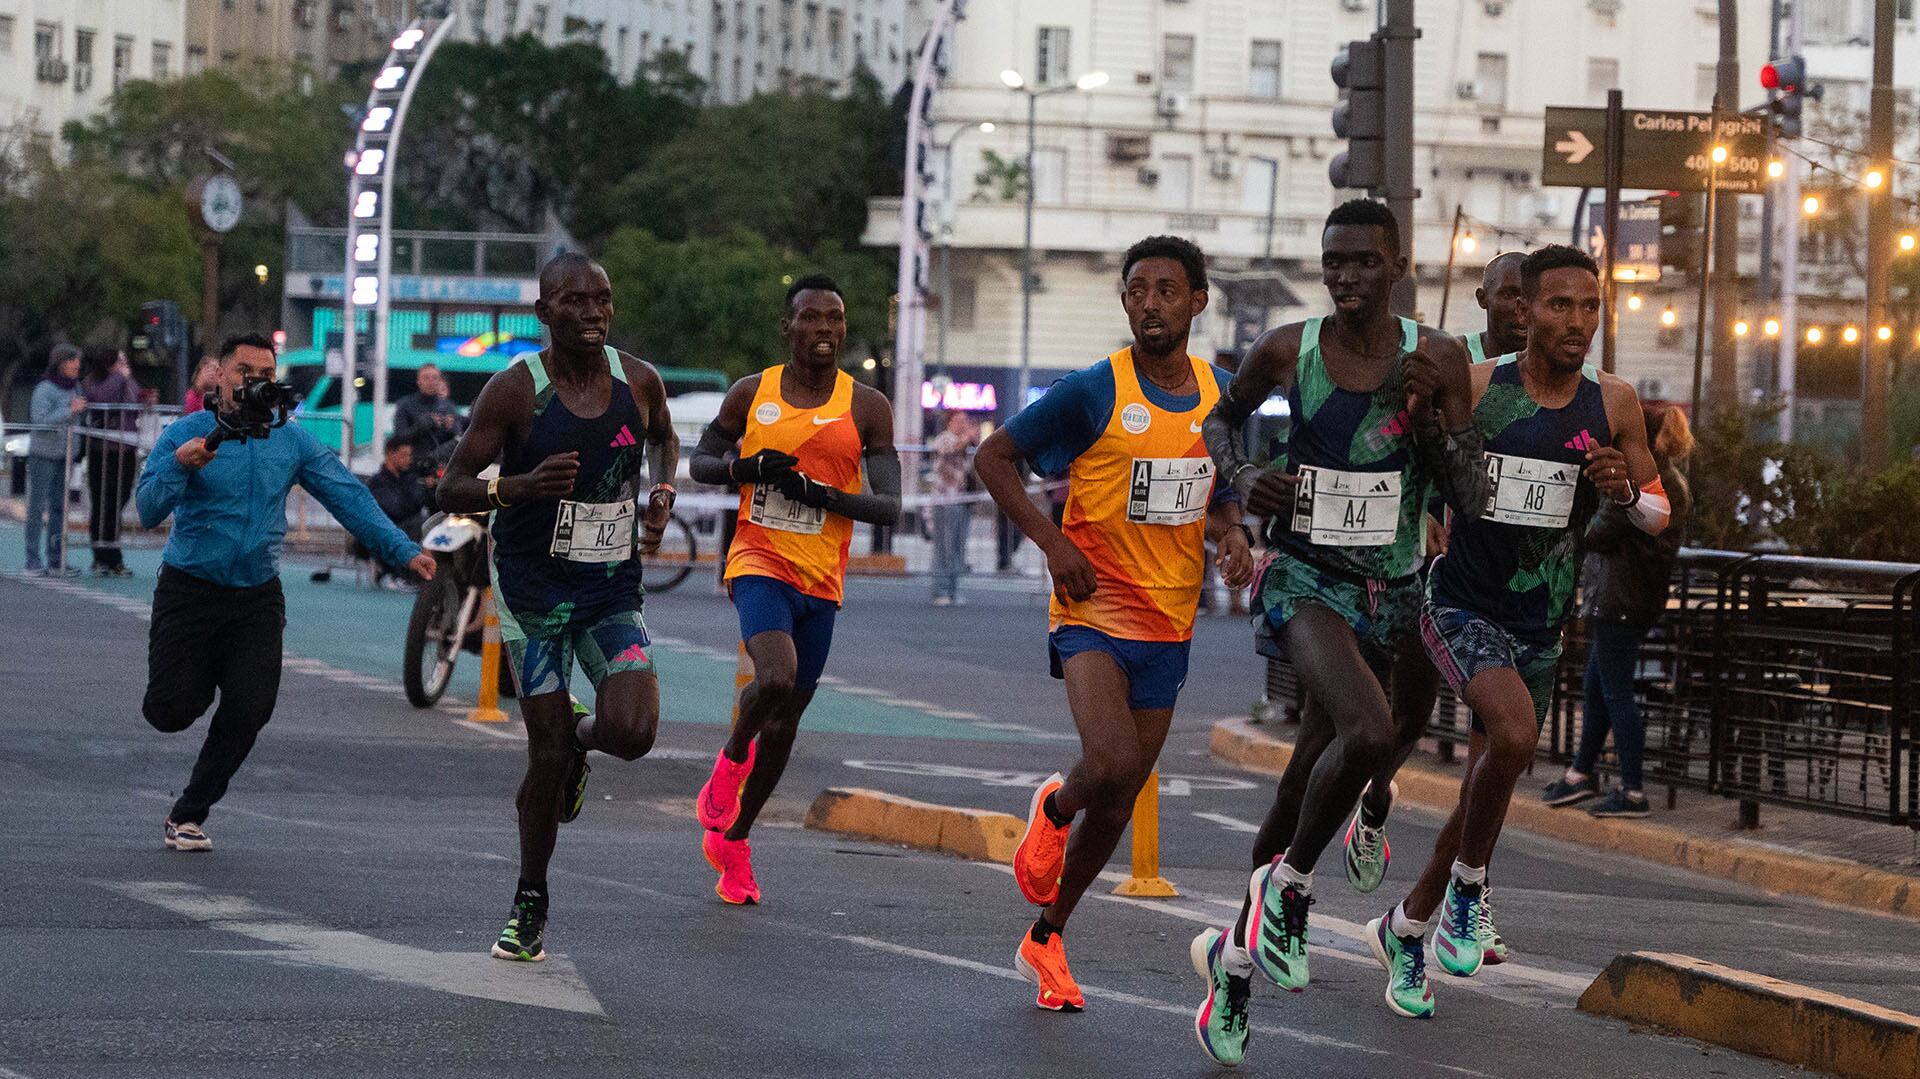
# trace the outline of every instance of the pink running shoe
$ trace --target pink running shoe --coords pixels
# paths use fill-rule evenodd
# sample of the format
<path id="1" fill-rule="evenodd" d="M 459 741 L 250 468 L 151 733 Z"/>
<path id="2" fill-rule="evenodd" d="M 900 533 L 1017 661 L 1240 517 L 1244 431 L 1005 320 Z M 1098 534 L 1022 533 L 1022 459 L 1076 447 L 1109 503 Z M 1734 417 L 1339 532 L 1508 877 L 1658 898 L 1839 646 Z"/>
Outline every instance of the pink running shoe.
<path id="1" fill-rule="evenodd" d="M 757 742 L 750 742 L 746 761 L 736 763 L 727 758 L 724 752 L 718 753 L 712 774 L 696 796 L 696 814 L 700 824 L 708 830 L 724 831 L 732 826 L 738 816 L 740 794 L 752 770 L 757 748 Z"/>
<path id="2" fill-rule="evenodd" d="M 721 875 L 715 887 L 716 894 L 724 901 L 734 905 L 757 904 L 760 900 L 760 892 L 752 872 L 750 843 L 746 840 L 727 840 L 721 831 L 710 830 L 704 833 L 703 852 L 708 862 Z"/>

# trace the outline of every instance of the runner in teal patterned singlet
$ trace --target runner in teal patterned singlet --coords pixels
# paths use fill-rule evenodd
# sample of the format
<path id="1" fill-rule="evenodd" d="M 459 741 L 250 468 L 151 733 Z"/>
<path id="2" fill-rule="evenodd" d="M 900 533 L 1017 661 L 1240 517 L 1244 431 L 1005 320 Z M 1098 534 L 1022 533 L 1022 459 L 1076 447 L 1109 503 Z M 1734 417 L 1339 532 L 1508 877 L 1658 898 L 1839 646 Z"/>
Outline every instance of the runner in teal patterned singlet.
<path id="1" fill-rule="evenodd" d="M 542 268 L 536 313 L 548 330 L 551 346 L 492 376 L 474 406 L 473 419 L 438 490 L 440 506 L 451 512 L 492 512 L 493 576 L 505 648 L 512 662 L 528 736 L 528 768 L 517 799 L 520 834 L 520 874 L 512 916 L 491 950 L 497 959 L 541 961 L 549 895 L 545 878 L 559 824 L 578 815 L 584 796 L 590 748 L 632 761 L 650 750 L 658 723 L 659 693 L 643 618 L 639 554 L 655 551 L 670 514 L 678 452 L 661 379 L 651 366 L 606 346 L 612 315 L 612 290 L 603 269 L 581 255 L 564 253 Z M 577 716 L 567 688 L 576 660 L 595 685 L 594 713 Z M 500 477 L 482 481 L 477 473 L 497 460 Z M 655 483 L 641 500 L 643 465 Z"/>
<path id="2" fill-rule="evenodd" d="M 1590 256 L 1556 244 L 1525 258 L 1521 288 L 1530 312 L 1527 350 L 1471 368 L 1475 419 L 1483 435 L 1490 488 L 1478 514 L 1461 514 L 1453 524 L 1447 552 L 1434 567 L 1421 628 L 1428 652 L 1476 718 L 1461 800 L 1441 833 L 1425 870 L 1402 904 L 1368 924 L 1369 945 L 1390 976 L 1383 998 L 1396 1014 L 1422 1018 L 1433 1015 L 1434 996 L 1426 975 L 1424 938 L 1437 915 L 1434 956 L 1448 974 L 1477 974 L 1493 943 L 1487 905 L 1487 870 L 1517 778 L 1531 762 L 1548 701 L 1587 522 L 1605 501 L 1645 531 L 1656 533 L 1666 527 L 1667 511 L 1637 398 L 1629 385 L 1584 363 L 1602 314 L 1598 270 Z"/>
<path id="3" fill-rule="evenodd" d="M 1436 485 L 1460 499 L 1457 481 L 1476 492 L 1485 482 L 1469 408 L 1469 365 L 1458 339 L 1391 314 L 1393 283 L 1406 273 L 1397 221 L 1383 205 L 1358 199 L 1334 210 L 1322 234 L 1322 272 L 1335 314 L 1271 330 L 1255 344 L 1204 429 L 1222 478 L 1247 498 L 1248 511 L 1269 518 L 1270 560 L 1255 585 L 1256 631 L 1291 662 L 1307 691 L 1301 735 L 1253 850 L 1254 871 L 1239 923 L 1223 939 L 1207 938 L 1227 972 L 1255 967 L 1281 987 L 1298 991 L 1308 984 L 1306 933 L 1315 862 L 1360 800 L 1363 806 L 1348 833 L 1347 876 L 1363 892 L 1378 886 L 1386 866 L 1385 819 L 1391 798 L 1390 776 L 1431 710 L 1437 680 L 1414 635 L 1427 504 Z M 1263 470 L 1239 453 L 1240 425 L 1278 387 L 1287 389 L 1293 420 L 1283 460 Z"/>

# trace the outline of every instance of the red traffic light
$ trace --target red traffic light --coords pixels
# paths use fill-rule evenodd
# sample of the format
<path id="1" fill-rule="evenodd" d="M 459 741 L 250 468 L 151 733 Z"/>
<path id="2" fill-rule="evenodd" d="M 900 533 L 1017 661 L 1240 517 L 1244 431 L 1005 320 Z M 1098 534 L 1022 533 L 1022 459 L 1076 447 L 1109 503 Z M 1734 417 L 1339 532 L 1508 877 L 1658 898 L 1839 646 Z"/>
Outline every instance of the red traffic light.
<path id="1" fill-rule="evenodd" d="M 1779 72 L 1775 65 L 1769 63 L 1762 66 L 1760 70 L 1760 81 L 1763 88 L 1773 90 L 1780 89 L 1780 81 Z"/>
<path id="2" fill-rule="evenodd" d="M 1763 88 L 1785 94 L 1792 94 L 1800 91 L 1805 81 L 1805 61 L 1798 56 L 1769 62 L 1760 68 L 1760 81 Z"/>

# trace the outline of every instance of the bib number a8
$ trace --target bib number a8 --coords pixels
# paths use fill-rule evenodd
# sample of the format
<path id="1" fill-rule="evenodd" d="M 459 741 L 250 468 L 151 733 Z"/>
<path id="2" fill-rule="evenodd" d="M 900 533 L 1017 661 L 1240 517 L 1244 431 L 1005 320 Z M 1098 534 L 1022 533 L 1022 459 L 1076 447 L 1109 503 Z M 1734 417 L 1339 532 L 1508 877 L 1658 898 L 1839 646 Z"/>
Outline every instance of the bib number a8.
<path id="1" fill-rule="evenodd" d="M 1544 528 L 1564 528 L 1569 524 L 1581 471 L 1579 465 L 1488 452 L 1486 458 L 1492 491 L 1486 516 L 1492 520 L 1508 524 Z"/>
<path id="2" fill-rule="evenodd" d="M 596 504 L 562 500 L 559 504 L 549 553 L 554 557 L 574 562 L 606 564 L 625 561 L 632 556 L 637 510 L 634 501 Z"/>
<path id="3" fill-rule="evenodd" d="M 1402 475 L 1397 472 L 1349 472 L 1303 465 L 1299 468 L 1291 530 L 1307 536 L 1310 543 L 1323 546 L 1374 547 L 1390 546 L 1396 539 L 1401 515 Z"/>
<path id="4" fill-rule="evenodd" d="M 1134 458 L 1132 464 L 1126 517 L 1131 523 L 1158 525 L 1186 525 L 1201 520 L 1206 514 L 1213 486 L 1214 466 L 1210 457 L 1184 457 L 1180 458 Z"/>
<path id="5" fill-rule="evenodd" d="M 806 535 L 816 535 L 823 531 L 826 512 L 823 507 L 810 507 L 787 498 L 767 483 L 756 483 L 749 508 L 749 519 L 752 523 L 774 530 Z"/>

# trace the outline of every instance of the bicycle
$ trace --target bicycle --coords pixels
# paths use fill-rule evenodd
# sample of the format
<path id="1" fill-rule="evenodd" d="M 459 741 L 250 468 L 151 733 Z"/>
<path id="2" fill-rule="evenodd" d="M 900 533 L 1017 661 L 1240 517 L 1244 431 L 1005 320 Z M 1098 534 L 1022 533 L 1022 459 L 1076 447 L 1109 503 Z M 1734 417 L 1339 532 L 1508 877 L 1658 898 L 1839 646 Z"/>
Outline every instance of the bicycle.
<path id="1" fill-rule="evenodd" d="M 664 593 L 678 586 L 689 576 L 697 561 L 698 549 L 694 531 L 690 523 L 676 511 L 671 514 L 660 547 L 655 553 L 642 556 L 643 584 L 646 593 Z"/>

